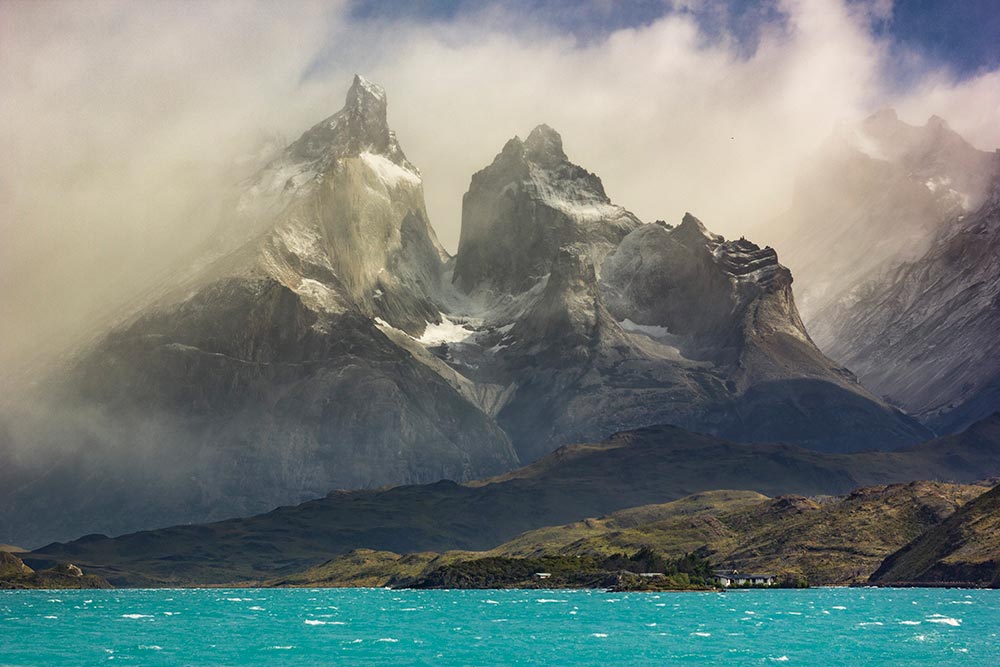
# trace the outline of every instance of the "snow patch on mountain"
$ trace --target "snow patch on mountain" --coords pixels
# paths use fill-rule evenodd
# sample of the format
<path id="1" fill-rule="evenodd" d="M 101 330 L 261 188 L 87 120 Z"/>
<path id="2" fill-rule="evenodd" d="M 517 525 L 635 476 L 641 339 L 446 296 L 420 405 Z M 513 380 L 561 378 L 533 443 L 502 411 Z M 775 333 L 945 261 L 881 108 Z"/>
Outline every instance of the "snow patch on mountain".
<path id="1" fill-rule="evenodd" d="M 360 154 L 360 158 L 378 177 L 388 188 L 392 189 L 403 183 L 415 186 L 420 185 L 421 181 L 419 176 L 408 169 L 393 162 L 384 156 L 365 151 Z"/>
<path id="2" fill-rule="evenodd" d="M 615 205 L 598 195 L 584 183 L 564 178 L 550 170 L 532 165 L 530 169 L 530 182 L 536 191 L 538 200 L 566 214 L 578 222 L 591 223 L 629 217 L 627 213 L 622 207 Z"/>
<path id="3" fill-rule="evenodd" d="M 306 278 L 302 278 L 297 286 L 292 287 L 294 291 L 301 297 L 304 304 L 311 309 L 326 312 L 332 314 L 341 314 L 347 311 L 341 298 L 336 292 L 317 280 Z"/>
<path id="4" fill-rule="evenodd" d="M 617 323 L 626 331 L 632 333 L 640 333 L 655 339 L 659 338 L 663 338 L 671 334 L 666 327 L 654 325 L 645 325 L 634 323 L 629 317 Z"/>
<path id="5" fill-rule="evenodd" d="M 428 323 L 424 333 L 416 340 L 425 345 L 438 345 L 446 343 L 456 343 L 463 342 L 475 336 L 476 332 L 470 329 L 465 325 L 456 322 L 441 314 L 441 323 Z"/>
<path id="6" fill-rule="evenodd" d="M 276 239 L 292 254 L 307 262 L 333 271 L 329 256 L 323 244 L 322 238 L 318 230 L 314 227 L 303 224 L 295 224 L 298 220 L 292 219 L 279 226 L 275 230 Z"/>
<path id="7" fill-rule="evenodd" d="M 384 88 L 360 75 L 356 75 L 354 81 L 353 85 L 358 87 L 369 95 L 381 101 L 385 101 L 386 95 Z"/>

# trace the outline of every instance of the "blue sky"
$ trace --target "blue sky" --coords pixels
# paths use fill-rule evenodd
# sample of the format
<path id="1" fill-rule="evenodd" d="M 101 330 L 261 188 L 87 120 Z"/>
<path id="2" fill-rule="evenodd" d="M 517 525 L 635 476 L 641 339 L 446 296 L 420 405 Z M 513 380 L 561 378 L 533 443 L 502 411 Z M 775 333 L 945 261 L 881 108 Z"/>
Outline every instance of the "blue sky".
<path id="1" fill-rule="evenodd" d="M 883 1 L 856 0 L 855 4 L 876 7 L 872 22 L 873 33 L 887 38 L 899 53 L 919 53 L 929 66 L 944 66 L 958 76 L 968 76 L 1000 65 L 1000 0 L 895 0 L 887 16 L 881 16 L 891 4 Z M 519 15 L 526 25 L 545 25 L 555 30 L 567 32 L 584 41 L 602 37 L 618 29 L 642 26 L 670 13 L 684 13 L 694 15 L 708 36 L 724 32 L 739 38 L 744 52 L 753 52 L 761 25 L 780 26 L 784 17 L 775 0 L 704 0 L 672 3 L 668 0 L 637 0 L 584 2 L 569 0 L 516 0 L 502 4 L 510 14 Z M 382 0 L 357 0 L 350 5 L 350 15 L 359 20 L 451 21 L 499 5 L 485 0 L 414 0 L 404 3 Z"/>
<path id="2" fill-rule="evenodd" d="M 890 36 L 895 44 L 917 51 L 933 62 L 944 64 L 960 75 L 968 75 L 1000 66 L 1000 3 L 996 0 L 906 0 L 895 2 L 891 19 L 880 29 Z"/>

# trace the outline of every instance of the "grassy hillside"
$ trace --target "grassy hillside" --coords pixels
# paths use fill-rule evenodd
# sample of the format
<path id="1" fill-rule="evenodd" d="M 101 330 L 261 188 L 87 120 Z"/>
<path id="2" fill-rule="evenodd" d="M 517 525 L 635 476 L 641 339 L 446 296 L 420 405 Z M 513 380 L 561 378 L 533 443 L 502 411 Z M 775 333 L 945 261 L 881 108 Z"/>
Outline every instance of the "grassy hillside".
<path id="1" fill-rule="evenodd" d="M 85 574 L 76 566 L 62 564 L 46 570 L 36 571 L 29 567 L 14 554 L 4 551 L 0 551 L 0 589 L 75 589 L 110 588 L 108 582 L 99 577 Z"/>
<path id="2" fill-rule="evenodd" d="M 357 549 L 302 572 L 267 582 L 268 586 L 293 587 L 383 587 L 404 579 L 417 578 L 421 573 L 460 559 L 459 552 L 453 552 L 454 556 L 431 553 L 420 553 L 403 555 L 386 551 L 376 551 L 368 549 Z"/>
<path id="3" fill-rule="evenodd" d="M 464 486 L 450 482 L 367 491 L 333 492 L 324 498 L 249 518 L 141 532 L 116 538 L 94 535 L 64 544 L 52 544 L 24 557 L 29 564 L 73 561 L 119 585 L 170 585 L 250 582 L 284 577 L 358 548 L 403 553 L 456 550 L 486 551 L 530 530 L 609 514 L 625 508 L 667 502 L 711 489 L 741 489 L 765 494 L 838 495 L 861 486 L 926 479 L 968 482 L 1000 472 L 1000 416 L 961 435 L 936 440 L 908 450 L 840 455 L 825 454 L 787 445 L 742 445 L 664 425 L 622 433 L 599 443 L 564 447 L 530 466 L 500 477 Z"/>
<path id="4" fill-rule="evenodd" d="M 862 488 L 842 497 L 810 498 L 799 496 L 768 497 L 749 492 L 721 491 L 699 494 L 670 503 L 633 508 L 604 517 L 530 531 L 489 551 L 404 555 L 355 551 L 293 577 L 297 585 L 330 585 L 331 577 L 347 582 L 366 581 L 365 585 L 398 585 L 434 578 L 434 571 L 455 567 L 455 563 L 494 558 L 597 558 L 649 548 L 674 558 L 692 552 L 706 557 L 713 566 L 779 574 L 788 581 L 803 578 L 813 584 L 843 584 L 864 582 L 884 558 L 985 492 L 987 487 L 928 482 Z M 288 579 L 269 583 L 287 586 Z"/>
<path id="5" fill-rule="evenodd" d="M 920 536 L 886 559 L 871 578 L 873 582 L 883 584 L 905 584 L 936 585 L 953 584 L 1000 588 L 1000 485 L 969 503 L 939 525 Z"/>

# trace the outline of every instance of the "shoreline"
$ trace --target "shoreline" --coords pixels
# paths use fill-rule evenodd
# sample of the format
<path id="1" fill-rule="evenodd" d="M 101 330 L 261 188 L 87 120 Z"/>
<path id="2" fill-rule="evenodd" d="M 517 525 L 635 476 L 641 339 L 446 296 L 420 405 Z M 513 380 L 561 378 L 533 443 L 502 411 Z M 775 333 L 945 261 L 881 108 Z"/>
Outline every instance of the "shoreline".
<path id="1" fill-rule="evenodd" d="M 854 589 L 915 589 L 938 590 L 944 589 L 996 591 L 1000 592 L 1000 588 L 951 582 L 931 583 L 914 583 L 901 582 L 890 585 L 866 584 L 840 584 L 818 585 L 801 588 L 775 586 L 769 587 L 689 588 L 672 588 L 637 590 L 618 590 L 601 587 L 479 587 L 431 588 L 376 586 L 344 586 L 314 585 L 292 586 L 262 586 L 256 583 L 212 584 L 199 585 L 137 586 L 103 588 L 97 587 L 54 588 L 50 587 L 24 588 L 0 588 L 2 593 L 29 591 L 164 591 L 207 590 L 380 590 L 403 591 L 597 591 L 609 593 L 725 593 L 774 591 L 781 590 Z"/>

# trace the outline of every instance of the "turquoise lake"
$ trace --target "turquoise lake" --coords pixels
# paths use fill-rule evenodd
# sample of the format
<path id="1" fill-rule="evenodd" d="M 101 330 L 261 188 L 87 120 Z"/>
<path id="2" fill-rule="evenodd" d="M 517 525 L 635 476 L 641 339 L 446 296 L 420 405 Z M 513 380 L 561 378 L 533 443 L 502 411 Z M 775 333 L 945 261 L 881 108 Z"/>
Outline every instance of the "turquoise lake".
<path id="1" fill-rule="evenodd" d="M 597 591 L 400 591 L 377 589 L 179 589 L 171 590 L 59 591 L 0 591 L 0 666 L 89 666 L 102 664 L 211 666 L 358 665 L 769 665 L 970 665 L 994 667 L 1000 664 L 1000 591 L 944 589 L 837 589 L 742 591 L 719 593 L 616 594 Z"/>

